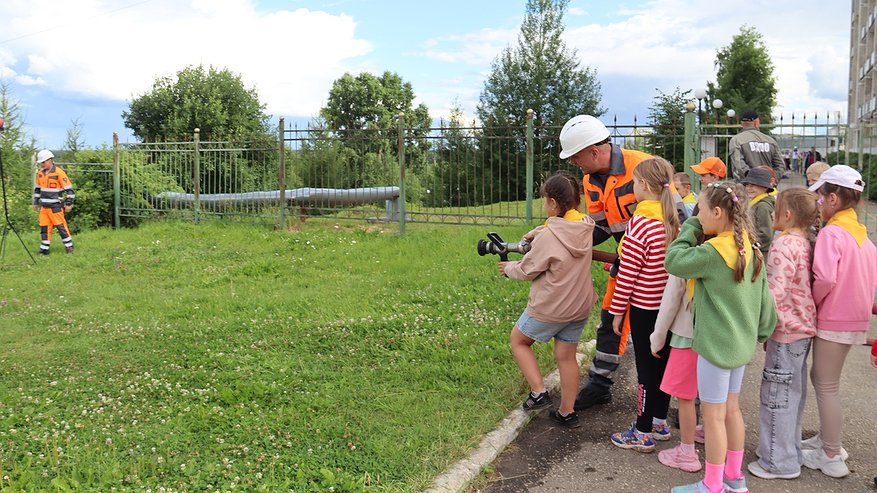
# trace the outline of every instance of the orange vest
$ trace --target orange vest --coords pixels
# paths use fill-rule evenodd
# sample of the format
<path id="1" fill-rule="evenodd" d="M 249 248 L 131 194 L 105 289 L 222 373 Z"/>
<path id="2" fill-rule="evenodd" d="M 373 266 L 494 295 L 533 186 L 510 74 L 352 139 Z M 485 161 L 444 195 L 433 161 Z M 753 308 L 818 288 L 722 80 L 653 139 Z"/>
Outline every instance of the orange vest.
<path id="1" fill-rule="evenodd" d="M 613 146 L 611 152 L 609 173 L 605 175 L 593 174 L 584 175 L 583 184 L 588 213 L 595 221 L 606 220 L 613 235 L 618 235 L 624 233 L 628 220 L 632 217 L 637 202 L 633 189 L 633 172 L 637 164 L 653 157 L 643 152 L 625 149 Z"/>
<path id="2" fill-rule="evenodd" d="M 54 164 L 49 170 L 39 169 L 36 174 L 35 186 L 33 200 L 34 205 L 40 205 L 44 207 L 50 207 L 62 203 L 61 196 L 62 192 L 66 194 L 65 201 L 67 205 L 72 205 L 74 196 L 72 186 L 68 177 L 64 170 Z"/>

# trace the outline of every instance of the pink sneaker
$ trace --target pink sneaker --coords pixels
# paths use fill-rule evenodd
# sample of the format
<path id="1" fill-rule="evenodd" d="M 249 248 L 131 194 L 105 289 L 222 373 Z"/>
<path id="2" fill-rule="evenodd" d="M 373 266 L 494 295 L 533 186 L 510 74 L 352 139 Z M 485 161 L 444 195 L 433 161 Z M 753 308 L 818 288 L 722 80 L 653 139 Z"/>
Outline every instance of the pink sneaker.
<path id="1" fill-rule="evenodd" d="M 702 424 L 698 424 L 700 425 L 696 425 L 694 437 L 694 441 L 697 443 L 703 444 L 705 440 L 705 435 L 704 428 Z"/>
<path id="2" fill-rule="evenodd" d="M 696 472 L 702 470 L 702 465 L 700 461 L 696 449 L 693 455 L 689 455 L 684 453 L 680 444 L 675 447 L 660 451 L 658 455 L 659 462 L 669 467 L 679 469 L 688 472 Z"/>

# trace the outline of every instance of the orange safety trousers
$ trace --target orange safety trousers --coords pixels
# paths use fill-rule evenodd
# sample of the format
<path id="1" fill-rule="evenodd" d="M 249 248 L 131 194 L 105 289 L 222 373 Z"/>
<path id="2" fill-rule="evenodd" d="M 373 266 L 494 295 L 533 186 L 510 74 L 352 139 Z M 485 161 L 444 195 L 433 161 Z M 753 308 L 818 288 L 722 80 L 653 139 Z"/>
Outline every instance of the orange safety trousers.
<path id="1" fill-rule="evenodd" d="M 620 338 L 618 349 L 618 355 L 623 357 L 631 330 L 629 319 L 629 308 L 627 313 L 625 314 L 622 325 L 622 332 Z M 601 307 L 604 310 L 609 310 L 613 296 L 616 284 L 616 277 L 610 275 L 607 280 L 606 292 L 603 299 Z"/>
<path id="2" fill-rule="evenodd" d="M 53 227 L 57 227 L 62 240 L 69 240 L 70 235 L 63 208 L 57 212 L 53 212 L 52 207 L 41 207 L 39 215 L 39 221 L 42 244 L 41 248 L 47 250 L 50 241 Z"/>

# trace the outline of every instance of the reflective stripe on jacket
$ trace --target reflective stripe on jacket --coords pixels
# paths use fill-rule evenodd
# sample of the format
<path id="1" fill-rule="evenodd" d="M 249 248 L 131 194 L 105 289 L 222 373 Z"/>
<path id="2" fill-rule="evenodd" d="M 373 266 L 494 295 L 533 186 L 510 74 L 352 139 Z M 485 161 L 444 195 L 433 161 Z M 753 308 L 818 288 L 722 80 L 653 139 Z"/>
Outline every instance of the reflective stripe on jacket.
<path id="1" fill-rule="evenodd" d="M 623 235 L 628 222 L 636 208 L 636 198 L 633 191 L 633 171 L 639 163 L 653 156 L 639 151 L 623 149 L 612 145 L 610 161 L 610 168 L 607 174 L 589 174 L 584 176 L 583 183 L 586 204 L 588 212 L 598 225 L 607 228 L 609 233 L 618 239 Z M 595 239 L 594 245 L 602 242 Z"/>
<path id="2" fill-rule="evenodd" d="M 50 207 L 61 204 L 61 193 L 66 194 L 64 205 L 73 205 L 75 197 L 71 182 L 64 170 L 54 164 L 49 170 L 39 169 L 36 174 L 36 181 L 33 196 L 33 204 L 45 207 Z"/>

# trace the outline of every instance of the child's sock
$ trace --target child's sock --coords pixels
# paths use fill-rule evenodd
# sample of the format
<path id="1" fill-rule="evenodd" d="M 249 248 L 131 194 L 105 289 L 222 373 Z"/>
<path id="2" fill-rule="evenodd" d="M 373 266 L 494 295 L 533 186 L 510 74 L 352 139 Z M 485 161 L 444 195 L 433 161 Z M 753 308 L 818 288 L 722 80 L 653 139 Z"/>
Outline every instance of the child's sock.
<path id="1" fill-rule="evenodd" d="M 653 425 L 657 425 L 666 426 L 667 424 L 667 420 L 665 419 L 653 418 Z"/>
<path id="2" fill-rule="evenodd" d="M 724 476 L 728 479 L 736 479 L 742 477 L 742 465 L 744 453 L 744 450 L 736 451 L 728 450 L 724 467 Z"/>
<path id="3" fill-rule="evenodd" d="M 695 455 L 696 453 L 695 446 L 693 443 L 691 444 L 680 443 L 681 451 L 687 455 Z"/>
<path id="4" fill-rule="evenodd" d="M 722 477 L 724 466 L 723 464 L 712 464 L 706 461 L 704 484 L 709 490 L 712 493 L 721 493 L 724 489 Z"/>

